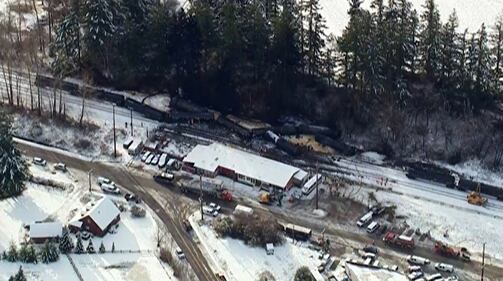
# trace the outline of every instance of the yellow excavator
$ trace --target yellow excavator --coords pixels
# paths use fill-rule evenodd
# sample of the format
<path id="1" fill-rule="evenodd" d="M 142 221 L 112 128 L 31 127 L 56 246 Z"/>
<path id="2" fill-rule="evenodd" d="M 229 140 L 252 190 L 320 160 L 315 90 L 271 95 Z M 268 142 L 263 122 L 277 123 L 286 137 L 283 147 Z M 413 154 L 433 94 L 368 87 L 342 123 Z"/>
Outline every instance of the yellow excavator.
<path id="1" fill-rule="evenodd" d="M 488 199 L 483 197 L 480 192 L 480 184 L 478 184 L 476 189 L 475 191 L 471 191 L 467 196 L 467 202 L 470 204 L 481 206 L 483 206 L 487 203 Z"/>

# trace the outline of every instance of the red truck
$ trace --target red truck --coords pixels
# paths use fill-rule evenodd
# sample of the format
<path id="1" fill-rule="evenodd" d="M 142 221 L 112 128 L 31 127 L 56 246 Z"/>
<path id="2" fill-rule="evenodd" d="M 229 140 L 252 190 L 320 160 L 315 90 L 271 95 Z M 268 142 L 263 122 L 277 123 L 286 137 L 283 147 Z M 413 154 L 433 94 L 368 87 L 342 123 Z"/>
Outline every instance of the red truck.
<path id="1" fill-rule="evenodd" d="M 460 248 L 453 247 L 443 243 L 439 241 L 438 240 L 435 244 L 434 249 L 437 254 L 450 258 L 459 258 L 464 261 L 469 262 L 471 259 L 471 255 L 469 251 L 465 248 L 464 247 Z"/>
<path id="2" fill-rule="evenodd" d="M 390 231 L 389 231 L 384 235 L 383 240 L 386 244 L 393 246 L 395 246 L 407 249 L 412 249 L 415 247 L 415 243 L 414 239 L 410 236 L 401 235 L 397 233 Z"/>

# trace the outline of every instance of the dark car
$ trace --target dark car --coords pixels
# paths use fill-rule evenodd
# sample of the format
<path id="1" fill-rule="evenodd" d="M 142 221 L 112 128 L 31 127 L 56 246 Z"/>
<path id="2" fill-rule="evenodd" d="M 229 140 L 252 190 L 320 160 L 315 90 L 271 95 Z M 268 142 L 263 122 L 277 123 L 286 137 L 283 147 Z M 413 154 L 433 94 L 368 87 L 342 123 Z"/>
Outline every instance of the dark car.
<path id="1" fill-rule="evenodd" d="M 141 203 L 141 198 L 138 196 L 134 194 L 130 193 L 126 193 L 124 197 L 127 200 L 125 201 L 132 202 L 137 203 L 137 204 Z"/>
<path id="2" fill-rule="evenodd" d="M 363 249 L 364 252 L 371 253 L 377 255 L 378 253 L 378 248 L 376 246 L 372 245 L 366 245 Z"/>

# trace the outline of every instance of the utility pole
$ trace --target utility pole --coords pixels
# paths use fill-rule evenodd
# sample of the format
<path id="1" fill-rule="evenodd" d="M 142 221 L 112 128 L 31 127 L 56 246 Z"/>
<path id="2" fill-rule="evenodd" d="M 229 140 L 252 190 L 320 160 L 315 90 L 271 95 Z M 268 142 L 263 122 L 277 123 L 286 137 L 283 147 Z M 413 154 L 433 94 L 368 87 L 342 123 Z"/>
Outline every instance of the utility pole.
<path id="1" fill-rule="evenodd" d="M 133 136 L 133 111 L 131 107 L 130 110 L 130 122 L 131 132 L 131 136 Z"/>
<path id="2" fill-rule="evenodd" d="M 91 194 L 92 190 L 92 186 L 91 175 L 93 171 L 93 169 L 91 169 L 91 171 L 90 169 L 88 173 L 89 183 L 89 191 Z"/>
<path id="3" fill-rule="evenodd" d="M 200 203 L 201 221 L 205 220 L 204 219 L 203 204 L 203 197 L 202 180 L 202 176 L 200 173 L 200 195 L 199 199 Z"/>
<path id="4" fill-rule="evenodd" d="M 316 162 L 316 172 L 315 176 L 316 182 L 316 209 L 319 209 L 319 181 L 322 180 L 318 178 L 318 162 Z"/>
<path id="5" fill-rule="evenodd" d="M 116 138 L 115 121 L 115 103 L 113 103 L 113 131 L 114 147 L 114 158 L 118 157 L 117 156 L 116 145 Z"/>
<path id="6" fill-rule="evenodd" d="M 483 247 L 482 260 L 481 277 L 481 281 L 485 280 L 484 279 L 485 262 L 485 247 L 486 243 L 483 243 Z"/>

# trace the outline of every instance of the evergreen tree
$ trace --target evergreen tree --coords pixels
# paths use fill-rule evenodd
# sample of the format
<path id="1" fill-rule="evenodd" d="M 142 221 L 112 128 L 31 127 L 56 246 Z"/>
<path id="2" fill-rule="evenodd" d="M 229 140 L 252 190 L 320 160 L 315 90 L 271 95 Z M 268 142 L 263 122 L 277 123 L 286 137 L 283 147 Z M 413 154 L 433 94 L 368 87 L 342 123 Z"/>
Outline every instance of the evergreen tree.
<path id="1" fill-rule="evenodd" d="M 52 46 L 52 51 L 54 54 L 54 60 L 52 63 L 51 69 L 56 76 L 61 78 L 65 77 L 76 69 L 80 65 L 81 49 L 81 36 L 80 32 L 81 28 L 80 19 L 80 11 L 81 9 L 79 0 L 72 0 L 70 5 L 68 14 L 65 16 L 56 29 L 55 34 L 55 39 Z"/>
<path id="2" fill-rule="evenodd" d="M 29 244 L 27 247 L 26 253 L 25 260 L 24 262 L 29 263 L 38 263 L 38 258 L 35 249 L 32 244 Z"/>
<path id="3" fill-rule="evenodd" d="M 80 235 L 77 235 L 77 240 L 74 252 L 77 254 L 81 254 L 85 251 L 84 250 L 82 239 Z"/>
<path id="4" fill-rule="evenodd" d="M 47 264 L 50 263 L 57 261 L 59 258 L 59 254 L 56 246 L 52 243 L 48 241 L 46 241 L 43 246 L 40 250 L 39 255 L 42 262 Z"/>
<path id="5" fill-rule="evenodd" d="M 424 72 L 428 77 L 437 78 L 437 74 L 439 70 L 440 48 L 440 33 L 441 27 L 440 16 L 437 5 L 436 5 L 434 0 L 426 0 L 424 7 L 423 5 L 424 11 L 421 16 L 420 49 L 420 56 L 422 59 L 422 67 Z"/>
<path id="6" fill-rule="evenodd" d="M 456 72 L 462 60 L 461 56 L 462 54 L 459 42 L 459 36 L 456 31 L 458 27 L 458 20 L 455 10 L 449 17 L 449 19 L 446 24 L 442 27 L 441 36 L 440 70 L 439 80 L 444 91 L 450 94 L 454 93 L 456 89 L 460 86 L 456 77 Z"/>
<path id="7" fill-rule="evenodd" d="M 22 267 L 21 265 L 18 271 L 15 275 L 10 277 L 8 280 L 11 281 L 11 280 L 14 281 L 25 281 L 27 280 L 24 274 L 24 270 L 23 272 Z"/>
<path id="8" fill-rule="evenodd" d="M 491 50 L 494 63 L 494 71 L 493 75 L 494 81 L 494 90 L 499 94 L 502 90 L 503 68 L 503 17 L 498 17 L 498 18 L 494 26 L 494 31 L 491 36 L 490 41 L 492 46 L 492 50 Z"/>
<path id="9" fill-rule="evenodd" d="M 71 252 L 74 246 L 73 242 L 69 234 L 68 228 L 65 227 L 63 230 L 62 238 L 60 239 L 59 244 L 59 248 L 61 252 L 62 253 L 66 253 L 64 254 Z"/>
<path id="10" fill-rule="evenodd" d="M 103 241 L 102 241 L 99 248 L 99 252 L 101 253 L 105 253 L 106 251 L 105 247 L 103 243 Z"/>
<path id="11" fill-rule="evenodd" d="M 93 239 L 90 239 L 87 247 L 86 248 L 87 253 L 92 254 L 96 253 L 96 252 L 93 245 L 92 240 Z"/>
<path id="12" fill-rule="evenodd" d="M 327 80 L 329 86 L 333 86 L 334 81 L 336 77 L 337 62 L 338 58 L 337 56 L 338 52 L 337 47 L 337 38 L 332 34 L 327 37 L 327 47 L 324 56 L 323 64 L 324 76 Z"/>
<path id="13" fill-rule="evenodd" d="M 319 75 L 322 73 L 323 57 L 323 50 L 325 46 L 325 31 L 326 27 L 325 22 L 320 12 L 320 7 L 319 0 L 304 0 L 302 9 L 306 15 L 306 26 L 307 26 L 304 37 L 305 43 L 303 43 L 305 50 L 302 50 L 305 55 L 305 61 L 308 75 Z"/>
<path id="14" fill-rule="evenodd" d="M 493 93 L 492 88 L 493 83 L 492 72 L 492 62 L 491 53 L 488 44 L 488 35 L 484 24 L 482 24 L 481 28 L 478 33 L 478 43 L 477 41 L 478 54 L 475 71 L 475 85 L 474 85 L 476 93 L 480 93 L 482 95 L 489 95 Z"/>
<path id="15" fill-rule="evenodd" d="M 0 109 L 0 170 L 2 175 L 0 178 L 0 199 L 12 196 L 16 196 L 21 194 L 25 186 L 24 183 L 29 177 L 29 172 L 26 164 L 19 151 L 14 145 L 12 138 L 12 124 L 10 118 Z"/>
<path id="16" fill-rule="evenodd" d="M 6 257 L 8 262 L 14 262 L 18 261 L 19 257 L 17 247 L 15 243 L 13 242 L 12 241 L 7 252 L 7 256 Z"/>
<path id="17" fill-rule="evenodd" d="M 304 266 L 302 267 L 300 267 L 296 272 L 294 277 L 294 281 L 313 281 L 315 280 L 310 271 L 308 267 Z"/>

